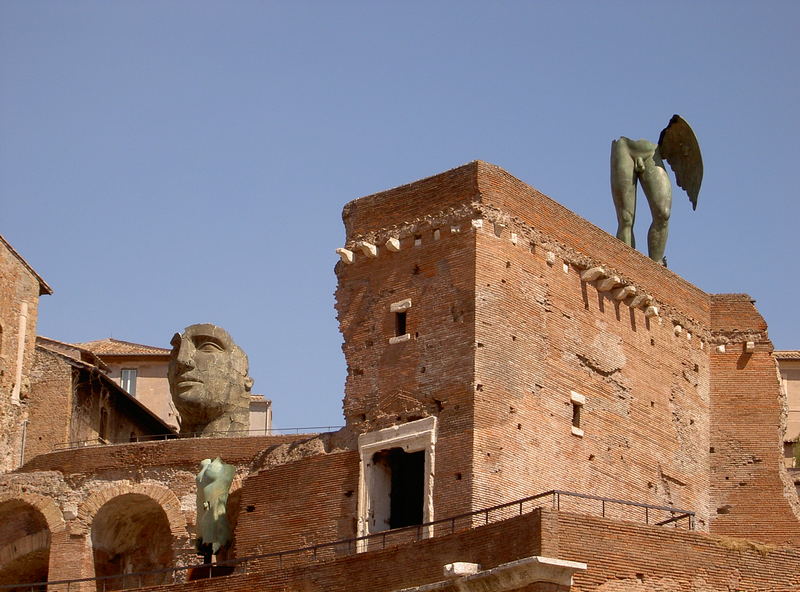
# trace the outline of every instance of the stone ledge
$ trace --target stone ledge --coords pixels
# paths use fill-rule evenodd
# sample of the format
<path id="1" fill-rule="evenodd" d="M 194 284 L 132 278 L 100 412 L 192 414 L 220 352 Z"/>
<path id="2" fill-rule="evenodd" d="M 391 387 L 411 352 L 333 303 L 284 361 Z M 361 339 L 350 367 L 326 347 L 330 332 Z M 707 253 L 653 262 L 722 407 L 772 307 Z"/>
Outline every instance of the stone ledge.
<path id="1" fill-rule="evenodd" d="M 395 592 L 422 592 L 435 591 L 480 592 L 491 591 L 502 592 L 515 590 L 534 583 L 551 583 L 560 586 L 568 587 L 572 585 L 572 577 L 575 572 L 588 569 L 586 563 L 562 560 L 539 556 L 532 556 L 515 561 L 503 564 L 491 569 L 480 571 L 474 574 L 415 587 L 399 589 Z M 447 573 L 447 565 L 444 572 Z"/>

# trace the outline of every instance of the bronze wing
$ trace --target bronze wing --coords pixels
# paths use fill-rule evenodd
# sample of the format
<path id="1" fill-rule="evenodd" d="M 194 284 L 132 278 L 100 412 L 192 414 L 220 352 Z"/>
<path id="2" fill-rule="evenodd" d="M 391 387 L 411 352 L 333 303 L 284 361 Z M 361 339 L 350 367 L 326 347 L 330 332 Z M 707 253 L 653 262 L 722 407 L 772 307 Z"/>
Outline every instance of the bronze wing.
<path id="1" fill-rule="evenodd" d="M 687 192 L 695 210 L 703 176 L 703 163 L 697 138 L 688 123 L 678 115 L 674 114 L 667 127 L 662 130 L 658 141 L 659 151 L 663 159 L 668 161 L 675 174 L 677 184 Z"/>

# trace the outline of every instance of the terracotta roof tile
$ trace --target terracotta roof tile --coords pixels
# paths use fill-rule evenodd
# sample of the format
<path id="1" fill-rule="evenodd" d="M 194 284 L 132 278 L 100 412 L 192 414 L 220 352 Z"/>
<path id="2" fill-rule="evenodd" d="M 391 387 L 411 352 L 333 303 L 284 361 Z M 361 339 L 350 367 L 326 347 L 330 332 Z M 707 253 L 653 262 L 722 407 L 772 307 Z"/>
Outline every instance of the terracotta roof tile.
<path id="1" fill-rule="evenodd" d="M 776 359 L 791 360 L 800 360 L 800 350 L 777 350 L 772 353 Z"/>
<path id="2" fill-rule="evenodd" d="M 119 355 L 119 356 L 132 355 L 169 355 L 170 349 L 124 341 L 111 338 L 106 339 L 79 343 L 75 343 L 72 345 L 86 349 L 100 356 Z"/>

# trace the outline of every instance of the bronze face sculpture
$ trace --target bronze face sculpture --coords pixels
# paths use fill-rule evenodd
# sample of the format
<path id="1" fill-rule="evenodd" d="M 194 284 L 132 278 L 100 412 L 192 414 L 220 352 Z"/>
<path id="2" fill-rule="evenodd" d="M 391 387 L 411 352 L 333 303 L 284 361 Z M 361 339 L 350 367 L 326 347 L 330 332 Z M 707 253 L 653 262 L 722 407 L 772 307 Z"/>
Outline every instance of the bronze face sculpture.
<path id="1" fill-rule="evenodd" d="M 180 415 L 180 434 L 221 435 L 245 434 L 249 427 L 250 392 L 253 382 L 248 373 L 248 362 L 246 354 L 233 341 L 226 330 L 211 324 L 195 324 L 186 328 L 183 333 L 176 333 L 171 342 L 172 348 L 168 371 L 168 380 L 173 401 Z"/>
<path id="2" fill-rule="evenodd" d="M 672 193 L 671 182 L 662 160 L 667 160 L 675 173 L 677 184 L 687 192 L 695 210 L 703 174 L 703 164 L 697 139 L 688 123 L 679 116 L 675 114 L 661 133 L 657 145 L 643 139 L 635 140 L 625 137 L 612 141 L 611 156 L 611 186 L 618 222 L 617 238 L 635 248 L 633 230 L 636 208 L 636 195 L 637 183 L 641 183 L 651 211 L 653 220 L 648 233 L 648 256 L 654 260 L 663 263 L 668 231 L 668 224 L 671 211 Z"/>

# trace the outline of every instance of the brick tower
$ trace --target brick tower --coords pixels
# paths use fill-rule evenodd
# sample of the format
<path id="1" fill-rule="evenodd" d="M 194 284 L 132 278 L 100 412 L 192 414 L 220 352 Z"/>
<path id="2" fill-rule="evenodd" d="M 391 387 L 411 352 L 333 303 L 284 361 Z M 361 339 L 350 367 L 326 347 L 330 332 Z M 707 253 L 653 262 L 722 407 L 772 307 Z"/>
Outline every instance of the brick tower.
<path id="1" fill-rule="evenodd" d="M 438 175 L 351 202 L 343 209 L 346 243 L 339 251 L 337 305 L 348 370 L 344 408 L 348 427 L 362 435 L 362 463 L 380 464 L 381 438 L 394 438 L 392 430 L 405 430 L 413 443 L 403 449 L 409 452 L 435 444 L 435 459 L 428 463 L 430 512 L 423 518 L 455 514 L 555 489 L 695 510 L 701 530 L 732 510 L 724 508 L 726 496 L 741 496 L 743 487 L 763 487 L 784 499 L 780 462 L 780 405 L 777 378 L 764 380 L 762 364 L 774 366 L 765 324 L 746 295 L 711 296 L 495 166 L 477 161 Z M 752 395 L 772 418 L 758 435 L 736 433 L 732 444 L 729 417 L 712 416 L 714 408 L 723 410 L 731 392 L 713 392 L 712 362 L 721 364 L 726 353 L 747 354 L 736 381 L 761 373 L 751 381 Z M 753 446 L 769 466 L 770 479 L 760 480 L 753 472 L 731 491 L 721 468 L 740 461 L 719 455 L 720 446 L 734 456 Z M 783 499 L 784 518 L 798 531 L 791 500 Z M 759 514 L 754 506 L 740 512 Z M 430 438 L 416 433 L 432 429 Z"/>

